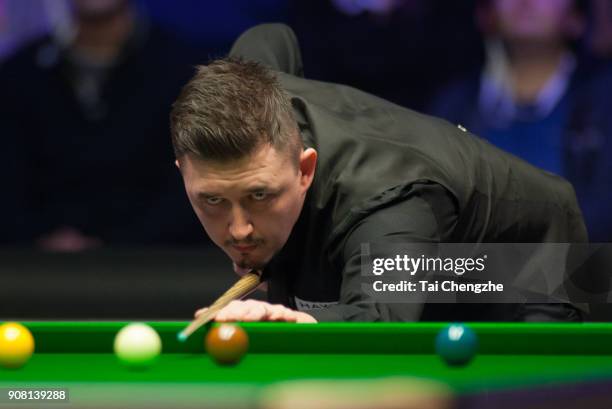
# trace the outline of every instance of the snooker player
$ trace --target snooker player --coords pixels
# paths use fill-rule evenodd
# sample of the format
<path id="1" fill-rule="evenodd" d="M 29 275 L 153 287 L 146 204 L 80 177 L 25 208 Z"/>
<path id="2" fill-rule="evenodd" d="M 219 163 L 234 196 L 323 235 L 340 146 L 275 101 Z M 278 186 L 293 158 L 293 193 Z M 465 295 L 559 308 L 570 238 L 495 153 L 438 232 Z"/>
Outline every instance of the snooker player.
<path id="1" fill-rule="evenodd" d="M 268 301 L 233 301 L 215 316 L 218 321 L 280 321 L 303 322 L 334 321 L 499 320 L 543 321 L 579 321 L 581 312 L 567 301 L 553 304 L 429 305 L 420 302 L 386 303 L 371 299 L 361 288 L 361 243 L 373 243 L 379 251 L 371 257 L 392 258 L 395 254 L 383 254 L 386 243 L 499 242 L 532 243 L 551 242 L 587 242 L 586 231 L 571 185 L 557 176 L 544 172 L 443 120 L 419 114 L 353 88 L 304 79 L 300 53 L 294 33 L 282 24 L 256 26 L 242 35 L 233 46 L 228 59 L 219 59 L 199 68 L 172 107 L 171 132 L 177 162 L 191 203 L 208 236 L 229 256 L 238 275 L 255 268 L 265 272 Z"/>

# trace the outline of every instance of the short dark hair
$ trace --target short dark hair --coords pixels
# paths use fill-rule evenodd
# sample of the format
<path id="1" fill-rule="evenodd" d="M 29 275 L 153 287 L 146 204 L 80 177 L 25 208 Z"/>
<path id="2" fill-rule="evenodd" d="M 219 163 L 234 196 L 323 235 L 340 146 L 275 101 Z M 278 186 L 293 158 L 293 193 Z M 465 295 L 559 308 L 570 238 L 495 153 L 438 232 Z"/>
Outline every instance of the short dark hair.
<path id="1" fill-rule="evenodd" d="M 188 153 L 193 153 L 204 159 L 223 161 L 241 159 L 267 144 L 279 151 L 288 152 L 298 164 L 300 153 L 303 147 L 297 124 L 294 118 L 290 98 L 282 88 L 274 72 L 259 63 L 232 58 L 225 58 L 213 61 L 205 66 L 198 66 L 196 74 L 183 88 L 171 111 L 171 135 L 175 156 L 179 158 Z"/>

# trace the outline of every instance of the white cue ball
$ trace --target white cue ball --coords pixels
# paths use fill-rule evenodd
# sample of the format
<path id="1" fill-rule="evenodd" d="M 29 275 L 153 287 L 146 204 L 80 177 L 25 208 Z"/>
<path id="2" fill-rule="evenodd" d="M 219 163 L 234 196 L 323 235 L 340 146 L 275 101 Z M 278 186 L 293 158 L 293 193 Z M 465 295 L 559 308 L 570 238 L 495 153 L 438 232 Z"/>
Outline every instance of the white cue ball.
<path id="1" fill-rule="evenodd" d="M 117 334 L 114 341 L 114 351 L 119 360 L 124 364 L 130 367 L 141 368 L 147 367 L 153 363 L 159 355 L 161 351 L 161 340 L 158 334 L 153 328 L 146 324 L 142 323 L 132 323 L 122 328 Z"/>

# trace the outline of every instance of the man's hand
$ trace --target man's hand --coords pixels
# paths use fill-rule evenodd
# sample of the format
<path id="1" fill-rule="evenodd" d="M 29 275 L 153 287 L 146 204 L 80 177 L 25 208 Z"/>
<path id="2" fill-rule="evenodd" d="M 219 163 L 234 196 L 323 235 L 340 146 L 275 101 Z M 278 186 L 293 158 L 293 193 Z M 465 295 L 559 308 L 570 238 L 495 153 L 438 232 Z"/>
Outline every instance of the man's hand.
<path id="1" fill-rule="evenodd" d="M 290 309 L 279 304 L 271 304 L 263 301 L 251 300 L 242 301 L 234 300 L 216 314 L 215 320 L 219 322 L 241 321 L 245 322 L 250 321 L 274 321 L 304 323 L 317 323 L 316 319 L 310 315 L 306 313 Z M 195 316 L 197 317 L 208 309 L 204 308 L 196 311 Z"/>

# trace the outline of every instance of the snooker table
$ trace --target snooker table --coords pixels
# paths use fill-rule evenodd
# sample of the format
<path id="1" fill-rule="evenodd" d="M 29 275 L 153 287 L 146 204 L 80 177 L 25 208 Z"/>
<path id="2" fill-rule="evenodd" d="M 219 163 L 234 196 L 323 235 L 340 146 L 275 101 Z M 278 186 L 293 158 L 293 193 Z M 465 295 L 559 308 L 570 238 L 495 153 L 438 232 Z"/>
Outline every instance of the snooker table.
<path id="1" fill-rule="evenodd" d="M 150 322 L 162 337 L 162 354 L 153 366 L 145 370 L 134 370 L 123 367 L 112 353 L 113 338 L 125 322 L 22 322 L 34 333 L 36 352 L 24 367 L 14 370 L 0 368 L 0 388 L 68 388 L 69 403 L 8 403 L 0 398 L 0 409 L 38 407 L 61 408 L 256 408 L 261 394 L 280 381 L 324 379 L 332 385 L 339 380 L 371 381 L 396 377 L 431 380 L 450 389 L 453 397 L 453 408 L 603 408 L 612 408 L 612 324 L 596 323 L 572 324 L 500 323 L 468 323 L 479 337 L 479 351 L 474 360 L 465 367 L 449 367 L 434 353 L 434 338 L 444 323 L 330 323 L 308 324 L 272 323 L 240 323 L 249 335 L 250 350 L 239 364 L 227 367 L 218 366 L 204 353 L 203 340 L 206 328 L 200 329 L 184 343 L 178 343 L 176 335 L 187 322 Z"/>

